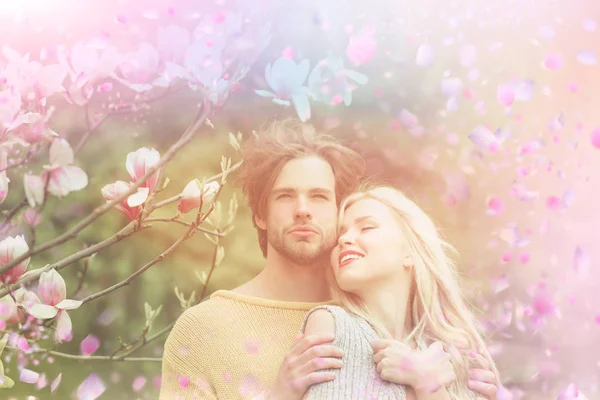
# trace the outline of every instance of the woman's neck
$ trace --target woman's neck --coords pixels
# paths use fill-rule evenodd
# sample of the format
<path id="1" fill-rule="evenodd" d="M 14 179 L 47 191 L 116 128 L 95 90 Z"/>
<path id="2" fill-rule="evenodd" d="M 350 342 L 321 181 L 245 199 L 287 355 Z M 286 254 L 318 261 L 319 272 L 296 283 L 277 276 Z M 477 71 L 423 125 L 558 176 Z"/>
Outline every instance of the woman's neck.
<path id="1" fill-rule="evenodd" d="M 375 287 L 366 292 L 361 293 L 360 296 L 365 304 L 372 318 L 384 327 L 391 334 L 394 339 L 403 340 L 409 334 L 412 327 L 412 320 L 411 315 L 408 311 L 408 286 L 404 283 L 391 282 L 384 285 Z"/>

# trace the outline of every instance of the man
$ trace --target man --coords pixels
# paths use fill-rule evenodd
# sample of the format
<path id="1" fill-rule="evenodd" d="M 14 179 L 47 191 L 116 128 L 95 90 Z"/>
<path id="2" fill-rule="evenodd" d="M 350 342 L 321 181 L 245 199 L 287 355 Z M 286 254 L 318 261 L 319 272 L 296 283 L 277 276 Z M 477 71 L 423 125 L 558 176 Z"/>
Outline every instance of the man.
<path id="1" fill-rule="evenodd" d="M 298 334 L 307 311 L 317 305 L 330 302 L 329 290 L 325 277 L 330 252 L 336 241 L 337 209 L 342 199 L 355 189 L 364 170 L 364 162 L 360 156 L 331 137 L 319 134 L 309 125 L 290 120 L 273 124 L 244 143 L 239 181 L 247 198 L 258 234 L 260 247 L 266 259 L 265 267 L 254 279 L 231 291 L 215 291 L 210 299 L 187 310 L 178 320 L 166 342 L 163 359 L 163 375 L 160 399 L 250 399 L 258 396 L 275 400 L 301 399 L 309 386 L 333 378 L 333 373 L 324 370 L 342 367 L 340 348 L 330 345 L 334 337 L 303 337 Z M 473 390 L 495 400 L 495 376 L 484 366 L 475 372 Z"/>

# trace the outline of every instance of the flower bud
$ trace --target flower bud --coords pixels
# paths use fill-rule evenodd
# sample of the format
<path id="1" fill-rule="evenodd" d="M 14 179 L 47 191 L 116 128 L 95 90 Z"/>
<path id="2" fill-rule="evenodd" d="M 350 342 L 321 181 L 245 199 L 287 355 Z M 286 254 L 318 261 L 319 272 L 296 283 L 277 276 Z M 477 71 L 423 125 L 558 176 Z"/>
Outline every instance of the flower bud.
<path id="1" fill-rule="evenodd" d="M 66 298 L 66 285 L 64 280 L 56 270 L 53 269 L 47 272 L 44 272 L 40 275 L 37 292 L 42 302 L 47 305 L 54 306 Z"/>

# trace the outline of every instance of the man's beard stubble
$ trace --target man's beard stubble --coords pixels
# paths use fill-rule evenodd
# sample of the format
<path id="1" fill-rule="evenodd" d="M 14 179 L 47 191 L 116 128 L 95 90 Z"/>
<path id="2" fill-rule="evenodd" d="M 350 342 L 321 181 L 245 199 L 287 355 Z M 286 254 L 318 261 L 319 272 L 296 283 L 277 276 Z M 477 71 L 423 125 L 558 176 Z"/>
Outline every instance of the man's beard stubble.
<path id="1" fill-rule="evenodd" d="M 278 231 L 274 229 L 267 229 L 267 239 L 272 248 L 288 260 L 295 264 L 306 266 L 321 264 L 325 262 L 329 262 L 329 257 L 335 245 L 335 237 L 333 232 L 327 232 L 317 229 L 319 237 L 311 240 L 302 238 L 295 240 L 288 234 L 288 230 Z"/>

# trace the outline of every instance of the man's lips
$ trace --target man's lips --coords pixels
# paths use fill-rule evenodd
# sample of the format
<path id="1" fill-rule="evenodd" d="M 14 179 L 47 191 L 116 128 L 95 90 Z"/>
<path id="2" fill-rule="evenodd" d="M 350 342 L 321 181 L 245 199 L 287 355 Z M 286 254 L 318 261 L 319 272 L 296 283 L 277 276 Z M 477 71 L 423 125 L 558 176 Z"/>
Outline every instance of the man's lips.
<path id="1" fill-rule="evenodd" d="M 313 228 L 307 227 L 295 227 L 297 228 L 292 228 L 289 232 L 290 234 L 294 234 L 294 235 L 306 237 L 311 236 L 317 233 Z"/>

